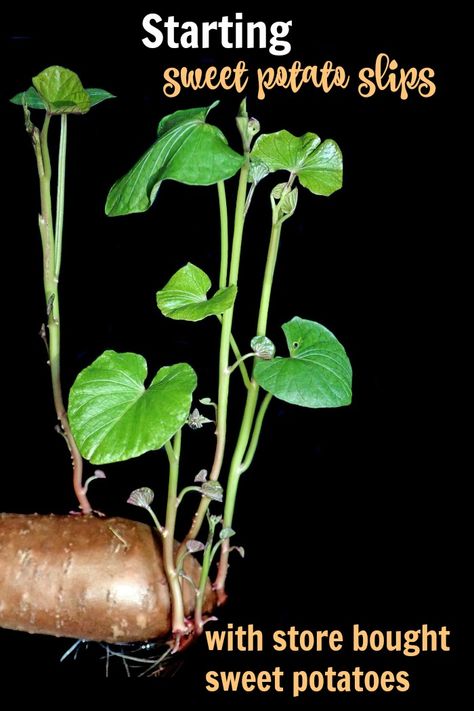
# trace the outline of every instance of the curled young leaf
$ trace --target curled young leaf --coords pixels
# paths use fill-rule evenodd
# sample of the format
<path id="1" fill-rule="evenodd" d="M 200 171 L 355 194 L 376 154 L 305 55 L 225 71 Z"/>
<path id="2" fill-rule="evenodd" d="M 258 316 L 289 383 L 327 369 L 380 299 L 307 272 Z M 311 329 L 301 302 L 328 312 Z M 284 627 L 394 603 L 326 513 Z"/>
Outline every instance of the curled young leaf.
<path id="1" fill-rule="evenodd" d="M 282 198 L 283 193 L 287 187 L 287 183 L 283 182 L 276 185 L 275 185 L 271 192 L 271 197 L 278 201 Z"/>
<path id="2" fill-rule="evenodd" d="M 225 527 L 227 528 L 224 528 L 220 531 L 219 536 L 220 540 L 224 540 L 228 539 L 234 535 L 235 535 L 235 531 L 231 528 L 229 527 Z"/>
<path id="3" fill-rule="evenodd" d="M 207 515 L 207 516 L 209 523 L 209 525 L 212 530 L 214 530 L 215 526 L 219 524 L 220 523 L 222 519 L 222 515 L 220 515 L 210 514 L 208 510 Z"/>
<path id="4" fill-rule="evenodd" d="M 201 490 L 202 494 L 208 498 L 215 501 L 219 502 L 223 502 L 223 489 L 221 485 L 218 481 L 205 481 L 202 485 Z"/>
<path id="5" fill-rule="evenodd" d="M 194 539 L 190 539 L 186 541 L 186 548 L 189 553 L 193 554 L 204 550 L 206 546 L 201 541 Z"/>
<path id="6" fill-rule="evenodd" d="M 152 489 L 148 487 L 141 487 L 131 492 L 130 496 L 127 500 L 127 503 L 146 509 L 150 506 L 154 499 L 154 493 Z"/>
<path id="7" fill-rule="evenodd" d="M 196 407 L 191 413 L 188 418 L 187 423 L 190 428 L 194 430 L 202 428 L 204 424 L 205 424 L 214 422 L 206 417 L 200 414 L 199 410 Z"/>
<path id="8" fill-rule="evenodd" d="M 244 547 L 240 546 L 232 546 L 229 551 L 230 552 L 235 551 L 243 558 L 245 558 L 245 551 Z"/>
<path id="9" fill-rule="evenodd" d="M 235 300 L 237 289 L 234 285 L 219 290 L 208 300 L 207 293 L 211 287 L 211 281 L 204 271 L 189 262 L 174 274 L 162 290 L 157 292 L 157 305 L 163 315 L 176 320 L 186 320 L 195 322 L 212 315 L 219 315 L 231 307 Z"/>
<path id="10" fill-rule="evenodd" d="M 34 87 L 43 101 L 48 111 L 53 114 L 74 113 L 84 114 L 91 108 L 91 100 L 84 88 L 81 81 L 76 73 L 70 70 L 60 66 L 54 65 L 44 70 L 32 79 Z"/>
<path id="11" fill-rule="evenodd" d="M 205 469 L 201 469 L 195 477 L 193 482 L 200 483 L 205 482 L 207 479 L 208 471 Z"/>
<path id="12" fill-rule="evenodd" d="M 256 356 L 265 360 L 269 360 L 273 358 L 275 354 L 276 349 L 274 344 L 268 337 L 264 336 L 255 336 L 251 341 L 251 349 L 255 352 Z"/>
<path id="13" fill-rule="evenodd" d="M 279 204 L 280 213 L 283 219 L 287 219 L 292 216 L 296 208 L 298 200 L 298 188 L 293 188 L 292 190 L 283 196 Z"/>

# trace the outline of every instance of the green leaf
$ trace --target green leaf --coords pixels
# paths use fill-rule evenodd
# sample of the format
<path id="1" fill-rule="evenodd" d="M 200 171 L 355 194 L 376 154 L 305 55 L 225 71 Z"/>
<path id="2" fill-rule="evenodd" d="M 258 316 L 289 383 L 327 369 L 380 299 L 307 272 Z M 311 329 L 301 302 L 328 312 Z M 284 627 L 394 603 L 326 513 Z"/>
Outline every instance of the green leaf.
<path id="1" fill-rule="evenodd" d="M 79 374 L 70 391 L 68 415 L 73 433 L 82 455 L 94 464 L 102 464 L 125 460 L 162 447 L 185 423 L 189 414 L 192 393 L 196 386 L 196 376 L 190 365 L 182 363 L 160 369 L 147 389 L 144 384 L 147 373 L 147 364 L 142 356 L 132 353 L 117 353 L 113 351 L 106 351 Z"/>
<path id="2" fill-rule="evenodd" d="M 12 104 L 22 105 L 25 103 L 29 108 L 46 110 L 46 105 L 34 87 L 30 87 L 27 91 L 21 92 L 16 95 L 10 100 Z M 114 95 L 102 89 L 95 88 L 85 89 L 85 92 L 89 95 L 90 103 L 90 107 L 94 106 L 110 98 L 116 98 Z"/>
<path id="3" fill-rule="evenodd" d="M 90 88 L 85 90 L 89 97 L 90 101 L 90 108 L 104 101 L 112 98 L 116 98 L 114 95 L 107 91 L 99 88 Z"/>
<path id="4" fill-rule="evenodd" d="M 87 112 L 91 105 L 91 100 L 84 88 L 77 74 L 69 69 L 55 65 L 44 70 L 32 80 L 34 86 L 49 112 L 54 114 L 73 113 L 77 113 L 82 114 Z"/>
<path id="5" fill-rule="evenodd" d="M 10 101 L 12 103 L 17 105 L 21 105 L 26 104 L 28 108 L 39 109 L 45 109 L 46 107 L 44 102 L 34 87 L 31 87 L 27 90 L 19 93 L 14 96 Z"/>
<path id="6" fill-rule="evenodd" d="M 159 125 L 157 140 L 128 173 L 114 184 L 108 195 L 105 210 L 107 215 L 114 216 L 146 211 L 153 204 L 162 181 L 166 179 L 171 179 L 190 185 L 209 185 L 231 177 L 241 168 L 244 158 L 229 147 L 223 134 L 218 128 L 205 122 L 209 111 L 219 103 L 216 102 L 209 107 L 181 110 L 163 118 Z"/>
<path id="7" fill-rule="evenodd" d="M 315 133 L 307 133 L 300 137 L 295 136 L 284 129 L 275 133 L 261 135 L 256 141 L 251 154 L 251 159 L 263 162 L 271 173 L 282 169 L 297 175 L 301 185 L 307 188 L 314 194 L 328 196 L 342 187 L 342 154 L 336 142 L 330 139 L 321 143 L 320 138 Z"/>
<path id="8" fill-rule="evenodd" d="M 343 347 L 332 333 L 323 326 L 315 322 L 295 317 L 283 326 L 290 357 L 278 357 L 268 361 L 259 360 L 255 365 L 254 376 L 259 385 L 278 398 L 293 404 L 313 408 L 337 407 L 350 404 L 351 400 L 352 370 L 349 360 Z"/>
<path id="9" fill-rule="evenodd" d="M 218 290 L 208 301 L 206 294 L 211 287 L 211 281 L 204 271 L 189 262 L 188 264 L 176 272 L 163 289 L 157 292 L 157 305 L 163 315 L 176 320 L 186 320 L 195 322 L 203 319 L 208 316 L 221 314 L 232 306 L 235 300 L 237 289 L 235 285 Z"/>

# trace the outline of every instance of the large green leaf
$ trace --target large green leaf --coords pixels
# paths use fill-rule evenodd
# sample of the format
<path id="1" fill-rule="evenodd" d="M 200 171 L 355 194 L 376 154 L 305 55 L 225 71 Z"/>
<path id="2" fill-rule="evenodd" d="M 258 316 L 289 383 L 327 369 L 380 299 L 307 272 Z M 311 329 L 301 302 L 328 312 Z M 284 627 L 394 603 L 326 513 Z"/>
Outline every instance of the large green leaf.
<path id="1" fill-rule="evenodd" d="M 188 264 L 176 272 L 163 289 L 157 292 L 157 305 L 163 315 L 178 320 L 199 321 L 208 316 L 221 314 L 232 306 L 235 300 L 237 289 L 235 285 L 218 290 L 208 301 L 206 294 L 211 287 L 211 281 L 204 271 L 189 262 Z"/>
<path id="2" fill-rule="evenodd" d="M 46 110 L 46 105 L 45 103 L 34 87 L 30 87 L 28 90 L 18 93 L 10 100 L 12 104 L 21 105 L 25 104 L 29 108 Z M 105 90 L 97 88 L 90 88 L 85 90 L 89 97 L 90 101 L 90 108 L 110 98 L 115 98 L 115 96 Z"/>
<path id="3" fill-rule="evenodd" d="M 284 170 L 297 175 L 301 184 L 315 194 L 328 196 L 342 187 L 342 154 L 336 142 L 330 139 L 326 140 L 322 143 L 319 137 L 313 133 L 307 133 L 300 137 L 295 136 L 284 129 L 275 133 L 261 135 L 256 141 L 251 154 L 251 159 L 265 164 L 270 172 Z"/>
<path id="4" fill-rule="evenodd" d="M 162 181 L 166 179 L 172 179 L 189 185 L 209 185 L 231 177 L 241 168 L 244 158 L 229 147 L 223 134 L 218 128 L 205 122 L 209 112 L 218 102 L 209 107 L 181 110 L 163 118 L 158 127 L 158 139 L 128 173 L 114 184 L 108 195 L 105 209 L 108 216 L 115 216 L 146 211 L 153 203 Z"/>
<path id="5" fill-rule="evenodd" d="M 82 114 L 87 112 L 91 105 L 91 101 L 78 76 L 75 72 L 60 66 L 55 65 L 47 68 L 32 79 L 33 85 L 42 99 L 48 111 L 53 114 L 72 113 L 77 113 Z"/>
<path id="6" fill-rule="evenodd" d="M 260 360 L 256 362 L 254 372 L 255 381 L 266 390 L 278 398 L 290 403 L 311 408 L 337 407 L 350 404 L 351 400 L 352 369 L 344 348 L 330 331 L 316 322 L 296 317 L 283 325 L 290 357 L 277 357 L 271 360 Z"/>
<path id="7" fill-rule="evenodd" d="M 131 353 L 117 353 L 113 351 L 106 351 L 79 374 L 70 391 L 68 415 L 73 433 L 82 455 L 94 464 L 104 464 L 133 458 L 151 450 L 159 449 L 184 425 L 189 415 L 192 393 L 196 386 L 196 376 L 194 370 L 187 364 L 182 363 L 160 369 L 148 388 L 143 385 L 147 374 L 147 364 L 142 356 Z"/>

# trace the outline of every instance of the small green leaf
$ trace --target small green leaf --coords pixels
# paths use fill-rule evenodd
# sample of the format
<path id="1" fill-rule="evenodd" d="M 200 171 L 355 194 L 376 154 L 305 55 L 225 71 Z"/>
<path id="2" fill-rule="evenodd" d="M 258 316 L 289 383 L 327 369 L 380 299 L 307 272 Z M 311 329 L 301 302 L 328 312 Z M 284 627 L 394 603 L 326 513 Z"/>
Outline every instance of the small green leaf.
<path id="1" fill-rule="evenodd" d="M 201 541 L 194 539 L 190 539 L 186 541 L 186 548 L 189 553 L 193 554 L 204 550 L 207 547 Z"/>
<path id="2" fill-rule="evenodd" d="M 225 540 L 235 535 L 235 531 L 231 528 L 224 528 L 220 531 L 219 535 L 219 539 L 221 540 Z"/>
<path id="3" fill-rule="evenodd" d="M 256 141 L 251 154 L 251 159 L 261 161 L 267 165 L 269 171 L 285 170 L 298 176 L 301 185 L 307 188 L 314 194 L 328 196 L 342 187 L 342 154 L 337 144 L 331 139 L 321 142 L 319 137 L 313 133 L 307 133 L 298 138 L 285 130 L 274 133 L 261 135 Z"/>
<path id="4" fill-rule="evenodd" d="M 113 351 L 106 351 L 79 374 L 70 391 L 68 415 L 73 433 L 82 455 L 94 464 L 102 464 L 125 460 L 162 447 L 186 422 L 190 410 L 192 393 L 196 386 L 196 376 L 190 365 L 182 363 L 161 368 L 147 389 L 143 386 L 147 373 L 147 364 L 142 356 L 131 353 L 117 353 Z"/>
<path id="5" fill-rule="evenodd" d="M 289 322 L 283 325 L 290 356 L 286 358 L 278 357 L 269 361 L 258 360 L 255 366 L 254 377 L 259 385 L 278 398 L 293 404 L 313 408 L 337 407 L 350 404 L 351 400 L 352 370 L 349 360 L 343 347 L 332 333 L 323 326 L 315 322 L 295 317 Z"/>
<path id="6" fill-rule="evenodd" d="M 44 102 L 34 87 L 31 87 L 27 90 L 19 93 L 14 96 L 10 101 L 12 103 L 17 105 L 21 105 L 26 104 L 28 108 L 39 109 L 45 109 L 46 107 Z"/>
<path id="7" fill-rule="evenodd" d="M 204 416 L 199 412 L 198 408 L 195 408 L 191 413 L 188 418 L 187 423 L 189 427 L 193 430 L 200 429 L 202 428 L 204 424 L 212 423 L 214 421 Z"/>
<path id="8" fill-rule="evenodd" d="M 274 357 L 276 349 L 274 344 L 268 337 L 264 336 L 255 336 L 251 341 L 251 347 L 252 349 L 258 357 L 267 360 L 271 359 Z"/>
<path id="9" fill-rule="evenodd" d="M 99 88 L 90 88 L 85 90 L 89 97 L 90 101 L 90 108 L 104 101 L 112 98 L 116 98 L 114 95 L 107 91 Z"/>
<path id="10" fill-rule="evenodd" d="M 206 515 L 207 515 L 208 520 L 210 528 L 214 531 L 215 526 L 219 524 L 220 523 L 222 519 L 222 515 L 211 515 L 208 510 Z"/>
<path id="11" fill-rule="evenodd" d="M 44 70 L 32 80 L 34 86 L 49 112 L 54 114 L 71 113 L 77 113 L 82 114 L 87 112 L 91 105 L 91 100 L 84 88 L 77 74 L 69 69 L 55 65 Z"/>
<path id="12" fill-rule="evenodd" d="M 195 477 L 193 482 L 201 483 L 206 481 L 208 473 L 206 469 L 201 469 Z"/>
<path id="13" fill-rule="evenodd" d="M 154 499 L 154 493 L 152 489 L 148 487 L 142 487 L 133 491 L 132 491 L 128 499 L 127 498 L 127 503 L 146 509 L 150 506 Z"/>
<path id="14" fill-rule="evenodd" d="M 241 168 L 244 158 L 229 147 L 223 134 L 218 128 L 205 122 L 209 112 L 218 102 L 208 107 L 177 111 L 163 118 L 158 127 L 158 139 L 128 173 L 114 184 L 108 195 L 105 210 L 107 215 L 114 216 L 146 211 L 153 204 L 162 181 L 166 179 L 171 179 L 190 185 L 210 185 L 231 177 Z"/>
<path id="15" fill-rule="evenodd" d="M 203 495 L 210 499 L 215 501 L 222 502 L 223 500 L 223 489 L 221 485 L 218 481 L 210 480 L 212 481 L 205 481 L 202 485 L 201 490 Z"/>
<path id="16" fill-rule="evenodd" d="M 211 287 L 211 281 L 205 272 L 192 264 L 188 264 L 176 272 L 164 288 L 157 293 L 157 305 L 163 315 L 176 320 L 186 320 L 195 322 L 203 319 L 208 316 L 221 314 L 232 306 L 235 300 L 237 289 L 235 285 L 218 290 L 208 301 L 206 294 Z"/>
<path id="17" fill-rule="evenodd" d="M 298 200 L 298 188 L 293 188 L 290 192 L 284 195 L 279 204 L 280 211 L 283 219 L 287 219 L 292 216 L 296 208 Z"/>
<path id="18" fill-rule="evenodd" d="M 281 200 L 283 194 L 287 189 L 287 183 L 283 182 L 276 185 L 275 185 L 271 192 L 271 197 L 278 201 Z"/>

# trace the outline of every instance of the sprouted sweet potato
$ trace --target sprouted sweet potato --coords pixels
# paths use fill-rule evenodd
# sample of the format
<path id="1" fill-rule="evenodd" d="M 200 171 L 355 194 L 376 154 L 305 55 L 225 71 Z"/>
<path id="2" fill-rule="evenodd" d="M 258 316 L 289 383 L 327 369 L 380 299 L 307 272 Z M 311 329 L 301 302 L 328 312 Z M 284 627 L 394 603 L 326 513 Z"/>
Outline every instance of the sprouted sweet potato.
<path id="1" fill-rule="evenodd" d="M 0 626 L 16 630 L 82 639 L 112 642 L 141 641 L 168 635 L 171 629 L 170 594 L 163 566 L 160 541 L 151 528 L 144 524 L 120 518 L 99 519 L 87 516 L 53 516 L 0 514 Z M 188 616 L 193 610 L 195 593 L 190 580 L 182 579 L 185 612 Z M 190 556 L 185 556 L 183 573 L 199 585 L 200 565 Z M 214 595 L 209 584 L 204 599 L 204 611 L 210 611 L 214 604 Z"/>
<path id="2" fill-rule="evenodd" d="M 59 284 L 63 238 L 68 113 L 86 115 L 91 107 L 113 96 L 102 89 L 85 89 L 76 73 L 54 64 L 33 77 L 33 86 L 13 97 L 12 102 L 22 106 L 37 165 L 40 205 L 39 228 L 43 253 L 45 320 L 40 332 L 46 346 L 59 431 L 65 436 L 73 463 L 73 484 L 82 517 L 1 516 L 0 526 L 0 626 L 91 640 L 130 642 L 170 635 L 177 650 L 188 641 L 192 631 L 199 635 L 215 598 L 208 581 L 214 561 L 219 559 L 214 587 L 219 605 L 225 601 L 229 554 L 233 549 L 244 555 L 242 546 L 230 544 L 240 478 L 253 463 L 266 413 L 273 398 L 307 408 L 341 407 L 350 404 L 352 371 L 346 352 L 333 333 L 319 323 L 295 316 L 283 326 L 288 349 L 276 355 L 276 347 L 267 335 L 269 311 L 281 235 L 298 206 L 298 184 L 317 196 L 329 196 L 342 187 L 342 154 L 336 142 L 308 132 L 299 137 L 285 130 L 259 135 L 260 123 L 248 115 L 245 99 L 241 104 L 236 119 L 243 150 L 233 150 L 219 129 L 207 120 L 212 106 L 179 110 L 161 119 L 152 145 L 127 173 L 111 186 L 104 209 L 110 218 L 148 211 L 165 180 L 198 186 L 216 185 L 220 227 L 220 265 L 217 291 L 209 297 L 212 279 L 199 267 L 189 262 L 174 273 L 156 294 L 156 305 L 164 317 L 193 322 L 217 316 L 221 326 L 219 346 L 214 351 L 217 379 L 211 397 L 199 395 L 204 412 L 194 406 L 198 377 L 190 363 L 165 365 L 149 378 L 146 360 L 141 354 L 107 349 L 79 373 L 70 388 L 67 409 L 60 378 Z M 160 522 L 152 506 L 155 492 L 136 481 L 127 503 L 146 509 L 156 529 L 120 519 L 97 520 L 92 517 L 87 488 L 102 470 L 83 481 L 83 458 L 95 467 L 126 461 L 160 449 L 169 461 L 165 515 Z M 234 336 L 234 317 L 246 223 L 257 184 L 285 170 L 285 181 L 269 186 L 271 212 L 267 201 L 269 236 L 267 258 L 255 304 L 254 325 L 245 325 L 246 337 L 255 334 L 244 351 L 245 342 Z M 194 479 L 181 482 L 180 467 L 183 429 L 201 430 L 206 423 L 215 446 L 213 457 L 195 463 Z M 181 546 L 174 544 L 177 521 L 183 526 L 181 502 L 187 495 L 194 497 L 196 507 Z M 229 403 L 234 401 L 234 384 L 246 392 L 245 405 L 228 428 Z M 229 218 L 225 183 L 238 175 L 233 226 Z M 52 121 L 60 129 L 58 159 L 52 162 L 48 138 Z M 213 349 L 201 342 L 211 364 Z M 196 222 L 206 217 L 204 209 L 196 211 Z M 36 120 L 44 113 L 41 128 L 32 121 Z M 191 557 L 201 555 L 201 567 Z"/>

